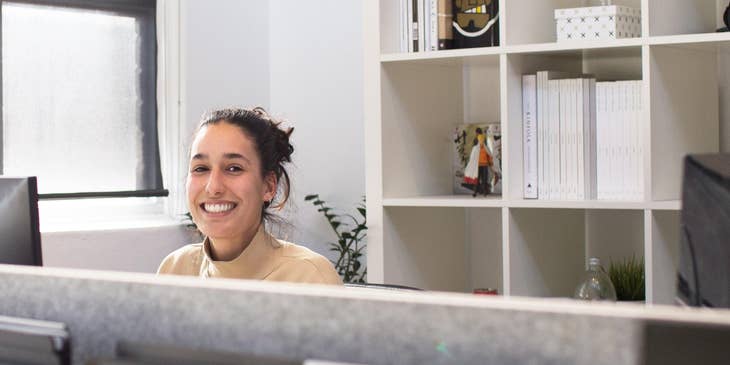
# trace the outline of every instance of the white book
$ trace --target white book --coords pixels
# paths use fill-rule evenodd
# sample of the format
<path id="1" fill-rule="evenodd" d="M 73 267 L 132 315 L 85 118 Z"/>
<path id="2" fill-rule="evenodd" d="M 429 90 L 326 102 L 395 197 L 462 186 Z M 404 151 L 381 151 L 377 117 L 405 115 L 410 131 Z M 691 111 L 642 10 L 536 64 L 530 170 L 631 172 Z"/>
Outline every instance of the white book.
<path id="1" fill-rule="evenodd" d="M 550 149 L 551 145 L 550 130 L 550 110 L 549 105 L 550 101 L 549 80 L 567 77 L 569 73 L 557 71 L 537 71 L 537 116 L 536 120 L 537 132 L 537 162 L 538 176 L 537 180 L 538 194 L 538 199 L 550 199 L 551 180 L 547 174 L 550 170 Z"/>
<path id="2" fill-rule="evenodd" d="M 406 6 L 406 0 L 399 0 L 399 36 L 400 34 L 399 43 L 399 48 L 402 53 L 408 51 L 407 42 L 407 22 L 405 18 L 405 15 L 407 11 Z"/>
<path id="3" fill-rule="evenodd" d="M 576 183 L 575 200 L 586 200 L 586 177 L 585 164 L 589 157 L 585 149 L 586 137 L 585 139 L 586 107 L 586 96 L 588 89 L 585 83 L 589 79 L 576 79 L 576 101 L 577 99 L 576 108 L 575 140 L 576 142 Z"/>
<path id="4" fill-rule="evenodd" d="M 418 51 L 422 52 L 426 50 L 425 45 L 425 30 L 426 26 L 425 15 L 426 11 L 425 10 L 425 0 L 417 0 L 417 12 L 418 34 Z"/>
<path id="5" fill-rule="evenodd" d="M 603 199 L 603 191 L 604 187 L 603 176 L 603 149 L 602 136 L 603 138 L 602 126 L 604 115 L 604 84 L 601 82 L 596 82 L 596 98 L 595 96 L 596 105 L 595 125 L 596 137 L 596 199 Z"/>
<path id="6" fill-rule="evenodd" d="M 559 182 L 559 200 L 567 200 L 569 191 L 568 190 L 568 160 L 567 156 L 568 152 L 568 125 L 569 101 L 570 100 L 569 89 L 570 80 L 566 79 L 559 80 L 559 138 L 559 155 L 558 153 L 560 175 Z"/>
<path id="7" fill-rule="evenodd" d="M 564 134 L 565 136 L 565 153 L 561 158 L 565 160 L 566 168 L 566 187 L 565 199 L 571 200 L 575 200 L 577 180 L 576 172 L 577 162 L 575 137 L 576 121 L 576 113 L 577 107 L 576 96 L 577 92 L 576 79 L 567 79 L 565 84 L 567 96 L 566 105 L 565 125 L 566 129 Z"/>
<path id="8" fill-rule="evenodd" d="M 429 50 L 434 51 L 438 51 L 438 0 L 430 0 L 429 27 Z"/>
<path id="9" fill-rule="evenodd" d="M 584 162 L 584 183 L 585 199 L 592 200 L 596 199 L 597 194 L 596 191 L 597 178 L 596 163 L 597 158 L 596 145 L 596 79 L 584 79 L 584 92 L 583 99 L 584 103 L 583 144 L 585 161 Z"/>
<path id="10" fill-rule="evenodd" d="M 617 200 L 619 189 L 619 169 L 620 165 L 619 158 L 619 149 L 617 141 L 620 130 L 618 106 L 618 96 L 619 94 L 618 83 L 612 82 L 609 86 L 610 92 L 609 97 L 608 142 L 609 155 L 608 159 L 610 166 L 610 172 L 608 186 L 608 194 L 610 200 Z"/>
<path id="11" fill-rule="evenodd" d="M 537 85 L 536 75 L 523 75 L 522 80 L 523 102 L 523 197 L 527 199 L 536 199 L 538 196 L 537 165 L 537 147 L 535 117 L 536 119 L 536 89 Z"/>
<path id="12" fill-rule="evenodd" d="M 580 97 L 580 79 L 576 78 L 571 80 L 569 84 L 571 89 L 570 108 L 569 141 L 568 158 L 570 165 L 569 171 L 570 173 L 570 182 L 569 186 L 570 190 L 569 199 L 574 200 L 578 199 L 579 170 L 580 152 L 578 149 L 578 122 L 579 114 L 582 110 L 582 101 Z"/>
<path id="13" fill-rule="evenodd" d="M 631 168 L 629 139 L 630 130 L 629 107 L 629 93 L 626 81 L 619 81 L 620 94 L 621 132 L 619 138 L 621 153 L 620 177 L 621 181 L 620 184 L 621 188 L 620 195 L 620 200 L 626 201 L 629 200 L 631 175 Z"/>
<path id="14" fill-rule="evenodd" d="M 636 92 L 635 82 L 632 81 L 627 82 L 628 96 L 628 102 L 629 106 L 628 111 L 629 114 L 627 118 L 629 121 L 629 125 L 628 142 L 630 157 L 629 157 L 631 173 L 630 174 L 630 193 L 629 195 L 631 200 L 638 200 L 638 175 L 639 157 L 637 153 L 637 148 L 638 122 L 636 112 L 637 105 L 635 96 Z"/>
<path id="15" fill-rule="evenodd" d="M 417 22 L 414 22 L 414 2 L 417 0 L 406 0 L 406 16 L 408 32 L 407 36 L 408 38 L 408 52 L 415 52 L 416 49 L 418 26 Z"/>
<path id="16" fill-rule="evenodd" d="M 644 148 L 643 150 L 644 142 L 644 133 L 646 122 L 643 118 L 643 108 L 642 104 L 643 86 L 642 80 L 638 80 L 636 83 L 636 109 L 638 124 L 637 137 L 637 155 L 639 156 L 638 177 L 638 200 L 644 200 Z"/>
<path id="17" fill-rule="evenodd" d="M 559 80 L 548 80 L 549 94 L 549 118 L 548 122 L 549 144 L 548 169 L 546 172 L 549 182 L 548 199 L 555 200 L 559 199 L 560 171 L 559 146 L 559 132 L 560 110 L 560 85 Z"/>

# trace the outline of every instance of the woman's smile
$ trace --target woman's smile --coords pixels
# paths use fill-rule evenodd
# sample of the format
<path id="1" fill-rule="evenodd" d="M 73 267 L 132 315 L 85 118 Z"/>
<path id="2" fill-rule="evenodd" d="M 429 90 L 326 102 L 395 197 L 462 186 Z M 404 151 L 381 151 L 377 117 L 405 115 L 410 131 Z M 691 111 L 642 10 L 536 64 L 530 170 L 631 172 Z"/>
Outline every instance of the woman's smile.
<path id="1" fill-rule="evenodd" d="M 228 202 L 206 202 L 201 204 L 200 205 L 201 209 L 206 213 L 217 216 L 221 216 L 226 215 L 238 206 L 236 203 Z"/>

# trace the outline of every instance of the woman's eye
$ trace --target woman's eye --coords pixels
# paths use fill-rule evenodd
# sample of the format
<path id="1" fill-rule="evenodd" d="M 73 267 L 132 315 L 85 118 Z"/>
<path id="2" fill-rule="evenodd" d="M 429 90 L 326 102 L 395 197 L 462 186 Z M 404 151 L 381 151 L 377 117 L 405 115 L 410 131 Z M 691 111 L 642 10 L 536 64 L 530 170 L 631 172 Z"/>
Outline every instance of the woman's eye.
<path id="1" fill-rule="evenodd" d="M 230 172 L 240 172 L 244 170 L 239 166 L 228 166 L 226 170 Z"/>
<path id="2" fill-rule="evenodd" d="M 191 172 L 196 173 L 200 173 L 204 172 L 208 170 L 206 167 L 202 166 L 196 166 L 191 169 Z"/>

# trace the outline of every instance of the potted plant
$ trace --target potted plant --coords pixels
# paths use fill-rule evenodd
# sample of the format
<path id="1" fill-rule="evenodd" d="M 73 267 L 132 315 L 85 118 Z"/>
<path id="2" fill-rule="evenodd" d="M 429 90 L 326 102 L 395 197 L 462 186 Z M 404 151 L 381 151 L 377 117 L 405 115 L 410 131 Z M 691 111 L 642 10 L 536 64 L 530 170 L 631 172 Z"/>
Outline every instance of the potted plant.
<path id="1" fill-rule="evenodd" d="M 622 301 L 645 301 L 645 285 L 644 262 L 643 257 L 637 260 L 632 254 L 632 257 L 618 262 L 611 260 L 608 271 L 609 276 L 616 290 L 617 300 Z"/>
<path id="2" fill-rule="evenodd" d="M 363 221 L 349 214 L 338 214 L 321 199 L 318 194 L 314 194 L 305 196 L 305 201 L 311 201 L 314 206 L 318 207 L 318 211 L 322 212 L 337 237 L 337 242 L 330 242 L 330 250 L 338 252 L 339 256 L 337 260 L 333 261 L 335 268 L 342 278 L 343 282 L 348 283 L 366 283 L 367 270 L 362 261 L 365 245 L 364 240 L 367 228 L 366 223 L 365 197 L 358 206 L 357 210 Z"/>

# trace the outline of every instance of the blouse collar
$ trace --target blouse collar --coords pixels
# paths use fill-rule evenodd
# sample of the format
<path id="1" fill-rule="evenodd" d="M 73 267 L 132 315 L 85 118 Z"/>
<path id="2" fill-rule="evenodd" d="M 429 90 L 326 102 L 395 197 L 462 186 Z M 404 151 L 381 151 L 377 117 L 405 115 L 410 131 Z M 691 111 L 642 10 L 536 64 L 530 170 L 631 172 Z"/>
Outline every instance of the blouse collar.
<path id="1" fill-rule="evenodd" d="M 210 241 L 207 236 L 203 243 L 204 261 L 201 267 L 201 274 L 206 277 L 240 278 L 243 279 L 263 279 L 275 269 L 275 257 L 279 256 L 280 252 L 275 249 L 279 247 L 278 241 L 265 231 L 263 223 L 261 224 L 257 232 L 249 245 L 243 250 L 239 256 L 232 260 L 228 261 L 216 261 L 211 258 L 210 251 Z"/>

